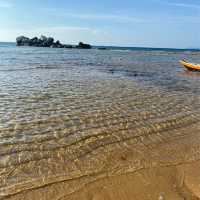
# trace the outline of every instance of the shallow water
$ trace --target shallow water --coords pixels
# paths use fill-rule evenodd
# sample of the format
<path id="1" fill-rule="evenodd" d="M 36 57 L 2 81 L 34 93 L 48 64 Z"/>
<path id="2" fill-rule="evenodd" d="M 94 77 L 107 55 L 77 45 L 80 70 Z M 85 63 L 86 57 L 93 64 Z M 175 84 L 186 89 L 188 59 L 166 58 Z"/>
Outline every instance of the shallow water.
<path id="1" fill-rule="evenodd" d="M 0 46 L 0 198 L 5 199 L 65 199 L 71 194 L 83 189 L 85 185 L 109 177 L 136 172 L 142 169 L 150 169 L 158 167 L 175 166 L 199 161 L 200 140 L 199 136 L 200 126 L 199 120 L 200 114 L 200 73 L 186 72 L 177 61 L 182 58 L 188 58 L 195 62 L 200 62 L 200 52 L 184 51 L 127 51 L 73 50 L 34 48 L 17 48 L 9 44 L 8 46 Z"/>

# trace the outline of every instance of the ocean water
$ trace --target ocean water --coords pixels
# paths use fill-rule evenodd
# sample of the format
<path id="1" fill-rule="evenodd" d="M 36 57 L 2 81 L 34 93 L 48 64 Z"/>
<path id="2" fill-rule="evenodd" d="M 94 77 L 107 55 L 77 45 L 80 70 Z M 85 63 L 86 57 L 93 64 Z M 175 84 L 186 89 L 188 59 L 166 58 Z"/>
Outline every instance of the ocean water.
<path id="1" fill-rule="evenodd" d="M 153 166 L 167 166 L 199 160 L 199 138 L 191 138 L 190 133 L 192 129 L 192 135 L 199 132 L 200 102 L 200 72 L 187 72 L 179 63 L 179 60 L 184 58 L 200 64 L 200 51 L 190 50 L 121 48 L 111 48 L 107 50 L 94 49 L 90 50 L 17 47 L 11 43 L 0 43 L 0 198 L 17 199 L 67 199 L 68 195 L 81 189 L 87 184 L 109 176 L 137 171 L 142 168 L 149 168 Z M 186 148 L 188 144 L 174 142 L 184 138 L 190 141 L 190 149 Z M 169 143 L 169 146 L 163 146 L 162 143 Z M 172 139 L 174 143 L 170 143 Z"/>
<path id="2" fill-rule="evenodd" d="M 22 72 L 27 70 L 27 73 L 31 72 L 35 73 L 37 71 L 50 71 L 54 70 L 58 71 L 82 70 L 86 72 L 102 73 L 110 75 L 114 77 L 126 77 L 132 79 L 141 84 L 145 84 L 148 86 L 164 87 L 168 90 L 182 90 L 185 92 L 191 92 L 198 93 L 199 87 L 199 73 L 186 72 L 179 64 L 179 60 L 184 59 L 194 62 L 200 63 L 200 50 L 175 49 L 147 48 L 113 47 L 108 47 L 108 50 L 99 50 L 95 49 L 82 51 L 82 50 L 55 49 L 45 48 L 16 47 L 14 43 L 0 43 L 0 70 L 1 74 L 8 72 L 20 71 Z"/>

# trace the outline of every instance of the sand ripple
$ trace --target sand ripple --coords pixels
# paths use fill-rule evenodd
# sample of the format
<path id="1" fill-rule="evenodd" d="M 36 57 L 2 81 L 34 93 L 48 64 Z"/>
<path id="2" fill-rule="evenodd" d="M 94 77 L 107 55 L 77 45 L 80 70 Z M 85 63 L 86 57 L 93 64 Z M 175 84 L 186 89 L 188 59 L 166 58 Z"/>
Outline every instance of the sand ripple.
<path id="1" fill-rule="evenodd" d="M 143 88 L 131 80 L 122 78 L 114 78 L 110 75 L 103 78 L 93 74 L 80 78 L 80 74 L 74 73 L 55 83 L 49 83 L 44 90 L 31 90 L 31 92 L 21 92 L 14 94 L 15 98 L 9 93 L 1 94 L 0 109 L 1 122 L 0 133 L 0 199 L 64 199 L 82 189 L 90 183 L 100 181 L 106 178 L 119 176 L 129 173 L 137 173 L 141 170 L 149 170 L 162 167 L 174 167 L 179 171 L 176 167 L 196 162 L 200 159 L 200 139 L 199 135 L 200 127 L 199 121 L 200 113 L 200 100 L 198 96 L 185 94 L 177 92 L 167 92 L 161 89 Z"/>

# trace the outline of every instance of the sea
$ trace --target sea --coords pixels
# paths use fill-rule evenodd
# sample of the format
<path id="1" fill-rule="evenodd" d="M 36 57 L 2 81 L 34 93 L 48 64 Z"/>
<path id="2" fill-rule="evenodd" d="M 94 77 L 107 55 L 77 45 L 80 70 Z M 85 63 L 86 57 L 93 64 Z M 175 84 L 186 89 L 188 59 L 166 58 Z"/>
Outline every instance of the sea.
<path id="1" fill-rule="evenodd" d="M 199 159 L 199 155 L 195 154 L 187 151 L 186 143 L 168 143 L 174 138 L 180 140 L 187 136 L 186 130 L 193 130 L 193 134 L 199 132 L 200 102 L 200 72 L 194 72 L 186 71 L 178 62 L 183 59 L 200 64 L 200 51 L 195 49 L 179 49 L 112 47 L 101 49 L 96 48 L 88 50 L 78 49 L 61 49 L 30 47 L 16 47 L 15 43 L 0 43 L 0 199 L 64 199 L 74 192 L 81 190 L 85 185 L 116 174 L 122 174 L 140 169 L 160 165 L 167 165 L 188 162 L 189 158 L 194 157 L 194 161 Z M 165 150 L 159 151 L 163 143 L 169 144 Z M 180 156 L 174 152 L 183 152 Z M 131 156 L 126 159 L 127 154 Z M 195 143 L 191 142 L 190 147 Z"/>
<path id="2" fill-rule="evenodd" d="M 125 77 L 134 80 L 140 84 L 144 84 L 148 87 L 163 87 L 163 89 L 172 90 L 182 90 L 183 92 L 187 92 L 199 93 L 199 73 L 194 73 L 186 71 L 180 65 L 179 60 L 184 59 L 196 63 L 200 63 L 200 50 L 196 49 L 181 49 L 159 48 L 126 47 L 114 47 L 110 46 L 106 47 L 98 46 L 91 50 L 63 49 L 40 48 L 32 47 L 16 47 L 16 43 L 0 43 L 0 70 L 1 74 L 18 72 L 28 74 L 37 73 L 48 71 L 50 75 L 50 71 L 57 71 L 57 73 L 65 71 L 68 72 L 72 69 L 77 71 L 82 70 L 86 73 L 90 73 L 92 72 L 97 74 L 101 73 L 105 75 L 111 75 L 114 77 Z M 100 50 L 97 48 L 107 48 L 104 50 Z"/>

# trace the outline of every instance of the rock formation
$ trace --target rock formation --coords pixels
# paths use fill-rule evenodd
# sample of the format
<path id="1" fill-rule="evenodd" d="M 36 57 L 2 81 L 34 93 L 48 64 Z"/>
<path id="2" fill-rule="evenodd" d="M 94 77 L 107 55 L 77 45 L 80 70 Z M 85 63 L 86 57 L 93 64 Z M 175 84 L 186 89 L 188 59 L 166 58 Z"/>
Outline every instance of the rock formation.
<path id="1" fill-rule="evenodd" d="M 84 44 L 83 42 L 79 42 L 78 46 L 76 46 L 77 48 L 86 49 L 91 49 L 92 48 L 90 44 Z"/>
<path id="2" fill-rule="evenodd" d="M 71 48 L 86 49 L 90 49 L 93 47 L 89 44 L 86 44 L 82 42 L 75 46 L 67 44 L 62 44 L 58 39 L 55 43 L 54 40 L 55 39 L 51 37 L 47 37 L 42 35 L 40 38 L 36 37 L 35 37 L 31 39 L 27 37 L 23 36 L 20 36 L 16 38 L 16 45 L 19 46 L 26 46 L 43 47 L 60 48 Z"/>

